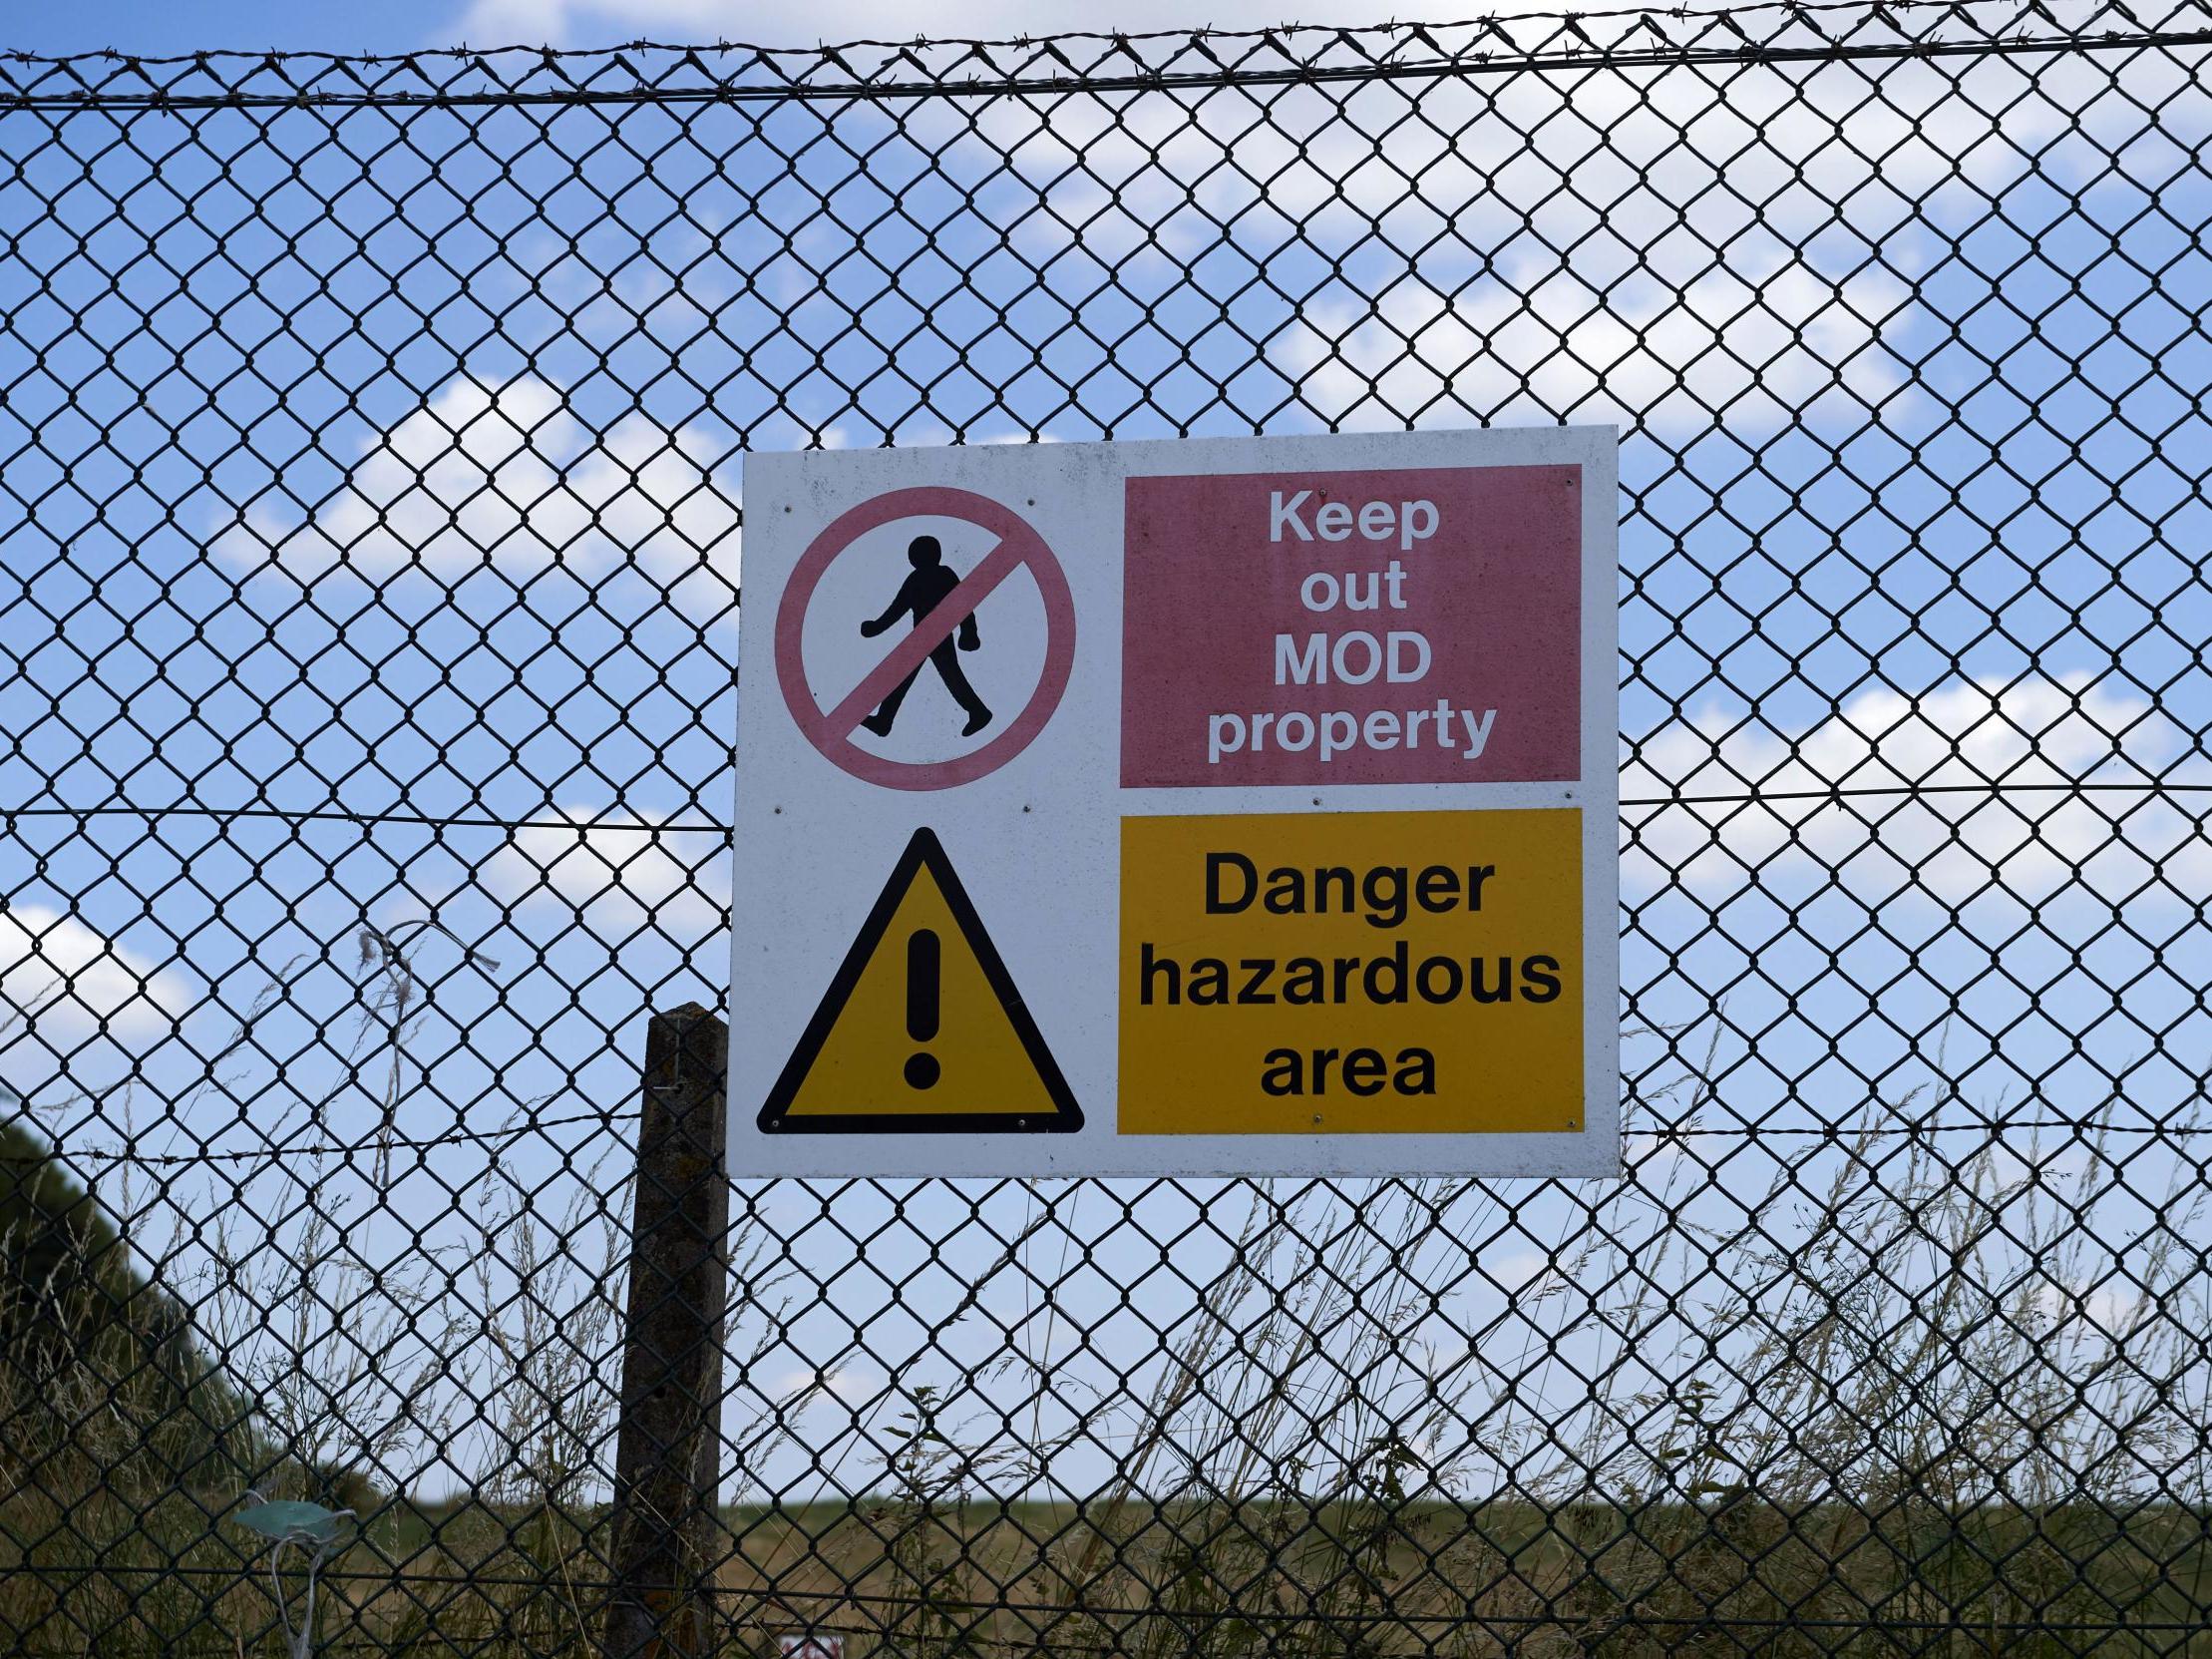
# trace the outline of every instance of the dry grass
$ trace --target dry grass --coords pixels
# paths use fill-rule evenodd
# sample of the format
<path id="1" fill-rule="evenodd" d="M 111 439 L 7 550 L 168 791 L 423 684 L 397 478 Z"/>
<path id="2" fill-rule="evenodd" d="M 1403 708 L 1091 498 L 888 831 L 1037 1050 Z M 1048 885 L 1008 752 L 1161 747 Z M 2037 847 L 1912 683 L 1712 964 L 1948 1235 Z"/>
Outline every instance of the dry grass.
<path id="1" fill-rule="evenodd" d="M 1181 1310 L 1136 1382 L 1098 1391 L 1057 1432 L 994 1403 L 1082 1386 L 1047 1354 L 1001 1342 L 996 1371 L 957 1389 L 898 1384 L 869 1427 L 879 1455 L 863 1496 L 732 1510 L 720 1583 L 730 1654 L 766 1653 L 790 1629 L 842 1630 L 852 1658 L 1000 1659 L 1036 1653 L 1175 1658 L 1725 1654 L 2212 1654 L 2205 1229 L 2201 1173 L 2177 1157 L 2139 1198 L 2144 1166 L 2096 1125 L 2067 1137 L 2063 1178 L 2032 1138 L 1945 1147 L 1895 1130 L 1911 1100 L 1883 1105 L 1734 1205 L 1724 1227 L 1683 1209 L 1715 1176 L 1692 1156 L 1655 1164 L 1575 1214 L 1543 1271 L 1518 1289 L 1515 1351 L 1438 1346 L 1437 1248 L 1491 1231 L 1509 1198 L 1474 1182 L 1412 1181 L 1356 1190 L 1249 1184 L 1226 1264 Z M 345 1250 L 322 1164 L 302 1164 L 292 1233 L 248 1242 L 211 1230 L 205 1279 L 177 1292 L 229 1375 L 180 1391 L 130 1321 L 62 1356 L 0 1355 L 0 1626 L 28 1656 L 275 1653 L 268 1583 L 225 1519 L 243 1486 L 353 1499 L 364 1529 L 327 1571 L 320 1651 L 547 1659 L 592 1653 L 602 1602 L 623 1202 L 584 1169 L 562 1214 L 495 1169 L 472 1198 L 485 1243 L 465 1265 L 423 1256 L 408 1274 L 372 1268 Z M 451 1446 L 464 1429 L 491 1452 L 469 1502 L 426 1507 L 374 1478 Z M 1116 1448 L 1115 1478 L 1079 1500 L 1053 1483 L 1078 1436 Z M 384 949 L 369 1004 L 393 1045 L 405 1038 L 407 962 Z M 782 1269 L 761 1238 L 737 1245 L 756 1304 Z M 87 1234 L 85 1273 L 115 1277 L 121 1241 Z M 756 1452 L 799 1436 L 797 1409 L 743 1439 Z M 209 1440 L 216 1404 L 242 1399 L 255 1411 Z M 1689 1077 L 1677 1125 L 1695 1128 L 1704 1085 Z M 1033 1225 L 998 1264 L 1027 1268 Z M 979 1314 L 973 1293 L 933 1329 Z"/>

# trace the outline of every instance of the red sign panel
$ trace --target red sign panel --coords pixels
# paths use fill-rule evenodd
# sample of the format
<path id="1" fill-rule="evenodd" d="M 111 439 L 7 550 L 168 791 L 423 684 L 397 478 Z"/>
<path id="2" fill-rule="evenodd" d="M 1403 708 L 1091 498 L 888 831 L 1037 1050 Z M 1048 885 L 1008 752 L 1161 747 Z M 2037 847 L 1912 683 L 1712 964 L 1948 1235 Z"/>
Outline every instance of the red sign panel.
<path id="1" fill-rule="evenodd" d="M 1580 776 L 1582 541 L 1580 468 L 1536 466 L 1146 477 L 1126 481 L 1121 782 L 1125 787 L 1562 781 Z"/>

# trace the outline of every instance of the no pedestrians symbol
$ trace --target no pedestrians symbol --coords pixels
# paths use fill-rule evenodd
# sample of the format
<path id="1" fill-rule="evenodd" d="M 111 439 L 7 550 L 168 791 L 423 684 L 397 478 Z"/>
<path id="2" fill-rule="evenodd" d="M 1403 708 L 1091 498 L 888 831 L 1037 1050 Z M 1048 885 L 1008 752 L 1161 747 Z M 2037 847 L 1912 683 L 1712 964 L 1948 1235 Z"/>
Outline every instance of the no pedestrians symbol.
<path id="1" fill-rule="evenodd" d="M 778 681 L 797 726 L 819 752 L 848 773 L 886 787 L 918 791 L 949 788 L 985 776 L 1021 752 L 1046 725 L 1064 692 L 1073 662 L 1075 610 L 1064 572 L 1050 549 L 1026 521 L 999 501 L 955 487 L 915 487 L 886 492 L 844 513 L 822 531 L 801 556 L 783 593 L 774 627 Z M 802 641 L 808 611 L 826 570 L 859 538 L 888 524 L 919 517 L 962 520 L 999 538 L 992 550 L 944 592 L 951 575 L 929 558 L 935 541 L 917 537 L 914 578 L 867 633 L 881 633 L 904 613 L 914 623 L 854 685 L 827 705 L 807 677 Z M 950 758 L 918 762 L 873 753 L 853 741 L 857 728 L 888 732 L 907 687 L 931 660 L 968 717 L 968 731 L 986 729 L 991 715 L 967 685 L 954 651 L 973 647 L 975 611 L 1001 583 L 1026 569 L 1040 590 L 1045 623 L 1042 671 L 1025 704 L 986 743 Z"/>

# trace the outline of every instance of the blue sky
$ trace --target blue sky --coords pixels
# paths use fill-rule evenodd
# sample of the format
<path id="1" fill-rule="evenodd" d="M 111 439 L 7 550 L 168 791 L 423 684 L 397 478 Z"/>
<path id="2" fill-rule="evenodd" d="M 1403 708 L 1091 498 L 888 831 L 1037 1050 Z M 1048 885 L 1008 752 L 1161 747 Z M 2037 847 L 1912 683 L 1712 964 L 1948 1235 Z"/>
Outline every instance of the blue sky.
<path id="1" fill-rule="evenodd" d="M 1714 1045 L 1708 1122 L 1804 1132 L 1884 1099 L 2072 1116 L 2115 1105 L 2136 1131 L 2198 1097 L 2212 1026 L 2182 965 L 2205 952 L 2203 799 L 2143 787 L 2208 781 L 2206 384 L 2206 94 L 2168 60 L 2103 69 L 2076 62 L 1898 67 L 1870 106 L 1862 71 L 1581 78 L 1324 92 L 626 114 L 464 113 L 391 114 L 170 117 L 5 118 L 0 337 L 0 612 L 19 749 L 0 757 L 0 799 L 57 806 L 195 804 L 247 816 L 35 816 L 0 854 L 0 973 L 20 1000 L 46 960 L 71 984 L 0 1056 L 69 1142 L 112 1145 L 129 1110 L 154 1151 L 483 1132 L 527 1111 L 557 1122 L 507 1143 L 458 1138 L 373 1170 L 173 1172 L 139 1231 L 293 1213 L 304 1179 L 349 1205 L 364 1263 L 472 1244 L 502 1205 L 558 1217 L 605 1144 L 573 1121 L 631 1093 L 641 1008 L 723 994 L 739 458 L 745 449 L 1585 419 L 1623 422 L 1624 794 L 1781 798 L 1627 810 L 1625 975 L 1638 1025 L 1688 1028 L 1629 1044 L 1639 1090 L 1655 1095 Z M 771 1397 L 802 1373 L 839 1372 L 850 1398 L 992 1352 L 992 1328 L 940 1343 L 929 1322 L 960 1301 L 930 1248 L 988 1281 L 980 1308 L 1007 1321 L 1035 1291 L 966 1212 L 1040 1201 L 933 1189 L 905 1217 L 874 1191 L 763 1193 L 833 1297 L 801 1299 L 805 1338 L 770 1348 L 747 1386 Z M 328 8 L 47 12 L 16 44 L 399 49 L 512 23 L 513 10 L 445 5 L 335 19 Z M 1499 1220 L 1453 1319 L 1475 1330 L 1589 1211 L 1558 1190 Z M 1719 1231 L 1796 1140 L 1641 1143 L 1685 1180 L 1725 1162 L 1697 1214 Z M 667 3 L 545 12 L 563 41 L 718 31 L 716 8 Z M 360 940 L 431 921 L 411 936 L 413 1034 L 395 1054 L 382 950 Z M 1973 785 L 1992 776 L 2055 792 L 1794 799 L 1832 786 Z M 1160 1274 L 1148 1317 L 1186 1318 L 1190 1290 Z M 892 1293 L 884 1262 L 920 1261 L 932 1289 Z M 890 1366 L 834 1363 L 859 1329 Z"/>

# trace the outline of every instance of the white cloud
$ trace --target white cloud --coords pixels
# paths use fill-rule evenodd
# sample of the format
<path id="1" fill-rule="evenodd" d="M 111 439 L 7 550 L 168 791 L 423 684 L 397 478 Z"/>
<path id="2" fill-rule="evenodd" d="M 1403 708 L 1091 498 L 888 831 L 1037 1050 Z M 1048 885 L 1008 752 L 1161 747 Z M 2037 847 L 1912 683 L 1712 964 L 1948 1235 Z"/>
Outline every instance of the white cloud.
<path id="1" fill-rule="evenodd" d="M 728 887 L 727 857 L 714 836 L 666 829 L 665 821 L 645 814 L 570 807 L 560 811 L 576 828 L 543 824 L 524 828 L 484 866 L 479 885 L 506 905 L 557 911 L 554 925 L 562 930 L 580 924 L 592 938 L 617 943 L 641 929 L 654 929 L 680 944 L 697 941 L 725 924 Z"/>
<path id="2" fill-rule="evenodd" d="M 1492 420 L 1615 419 L 1675 428 L 1703 426 L 1723 411 L 1730 427 L 1780 424 L 1835 391 L 1852 417 L 1891 403 L 1907 376 L 1884 337 L 1907 317 L 1908 290 L 1894 278 L 1869 272 L 1833 280 L 1798 262 L 1753 271 L 1715 270 L 1677 293 L 1653 280 L 1622 287 L 1606 298 L 1562 271 L 1483 283 L 1449 299 L 1428 282 L 1407 278 L 1371 307 L 1314 305 L 1278 335 L 1272 361 L 1316 412 L 1349 425 L 1396 426 L 1409 416 L 1462 421 L 1469 410 Z"/>
<path id="3" fill-rule="evenodd" d="M 1709 73 L 1639 70 L 1217 92 L 1202 99 L 1050 96 L 951 111 L 930 139 L 955 144 L 978 170 L 1006 164 L 1050 189 L 1057 217 L 1027 216 L 1021 234 L 1076 240 L 1099 260 L 1117 260 L 1156 241 L 1179 253 L 1213 245 L 1227 223 L 1238 246 L 1258 251 L 1295 226 L 1301 238 L 1350 250 L 1378 231 L 1413 263 L 1473 265 L 1475 258 L 1565 266 L 1600 284 L 1643 270 L 1683 285 L 1710 271 L 1778 263 L 1816 235 L 1862 253 L 1936 203 L 1949 201 L 1974 217 L 2042 156 L 2057 174 L 2091 156 L 2099 174 L 2186 85 L 2186 65 L 2131 60 L 2115 88 L 2109 67 L 2068 60 L 2034 67 L 1992 59 L 1962 64 L 1899 63 L 1885 69 L 1878 96 L 1858 64 L 1749 68 L 1730 73 L 1719 97 Z M 1482 8 L 1489 14 L 1540 13 L 1510 32 L 1526 46 L 1550 41 L 1556 29 L 1541 6 Z M 1444 48 L 1498 49 L 1487 23 L 1431 31 Z M 1234 7 L 1210 20 L 1231 27 L 1279 22 L 1280 11 Z M 1638 27 L 1626 14 L 1587 27 L 1601 41 Z M 2185 132 L 2167 133 L 2170 166 L 2185 166 Z M 1406 21 L 1467 14 L 1447 5 Z"/>
<path id="4" fill-rule="evenodd" d="M 2045 1325 L 2045 1338 L 2064 1334 L 2075 1338 L 2110 1339 L 2127 1336 L 2146 1320 L 2147 1299 L 2138 1287 L 2116 1277 L 2100 1289 L 2048 1282 L 2035 1286 L 2028 1295 L 2028 1314 Z"/>
<path id="5" fill-rule="evenodd" d="M 555 563 L 583 576 L 632 559 L 665 581 L 695 567 L 704 551 L 725 558 L 737 528 L 736 498 L 713 474 L 721 459 L 716 446 L 691 427 L 669 432 L 638 413 L 627 414 L 602 434 L 590 434 L 568 411 L 558 390 L 528 375 L 495 387 L 465 376 L 451 382 L 393 428 L 366 441 L 342 484 L 303 521 L 261 505 L 218 543 L 221 554 L 238 566 L 277 570 L 306 586 L 343 566 L 367 577 L 381 576 L 415 563 L 449 582 L 488 562 L 527 573 Z"/>
<path id="6" fill-rule="evenodd" d="M 1519 1251 L 1494 1259 L 1483 1260 L 1479 1266 L 1482 1276 L 1507 1292 L 1520 1290 L 1553 1270 L 1555 1258 L 1535 1251 Z"/>
<path id="7" fill-rule="evenodd" d="M 1636 838 L 1625 852 L 1624 876 L 1633 887 L 1675 879 L 1700 892 L 1841 871 L 1846 884 L 1886 891 L 1907 878 L 1952 903 L 1998 885 L 2021 897 L 2049 892 L 2073 875 L 2116 902 L 2133 894 L 2161 865 L 2168 884 L 2201 893 L 2211 873 L 2189 819 L 2143 787 L 2074 795 L 2029 787 L 2090 782 L 2140 785 L 2178 756 L 2182 734 L 2146 697 L 2076 675 L 2000 685 L 1964 680 L 1914 699 L 1889 688 L 1868 689 L 1812 728 L 1792 733 L 1714 712 L 1666 726 L 1645 738 L 1621 779 L 1624 800 L 1710 796 L 1712 801 L 1623 809 Z M 1897 792 L 1828 798 L 1836 790 Z"/>
<path id="8" fill-rule="evenodd" d="M 769 1385 L 766 1395 L 780 1407 L 790 1409 L 813 1404 L 826 1398 L 850 1407 L 867 1401 L 881 1390 L 881 1378 L 872 1379 L 849 1367 L 814 1368 L 803 1366 L 786 1371 Z"/>
<path id="9" fill-rule="evenodd" d="M 1299 296 L 1269 352 L 1318 414 L 1359 428 L 1425 418 L 1633 418 L 1663 432 L 1697 429 L 1723 408 L 1732 426 L 1771 425 L 1798 411 L 1862 421 L 1870 405 L 1896 419 L 1911 375 L 1891 352 L 1915 313 L 1910 283 L 1927 254 L 1905 230 L 1947 197 L 1976 218 L 2046 150 L 2058 176 L 2070 145 L 2107 153 L 2149 129 L 2143 113 L 2174 74 L 2131 62 L 2122 98 L 2104 68 L 1991 63 L 1898 64 L 1875 96 L 1859 65 L 1731 71 L 1721 97 L 1706 74 L 1645 71 L 1221 91 L 1203 98 L 1072 95 L 922 102 L 898 112 L 899 133 L 932 159 L 927 179 L 1024 181 L 1042 194 L 1001 227 L 1020 256 L 1042 266 L 1041 290 L 1088 288 L 1103 265 L 1134 292 L 1159 279 L 1139 267 L 1214 258 L 1241 283 L 1244 269 L 1223 248 L 1272 271 L 1285 244 L 1296 243 L 1281 291 Z M 1201 10 L 1157 0 L 1108 6 L 956 0 L 929 13 L 854 0 L 797 8 L 705 0 L 475 0 L 456 27 L 472 41 L 729 37 L 801 47 L 823 40 L 1036 36 L 1063 29 L 1254 28 L 1283 23 L 1278 0 L 1230 0 Z M 1280 312 L 1261 287 L 1238 307 L 1245 328 L 1267 328 Z M 1313 294 L 1310 251 L 1359 263 Z M 1472 25 L 1436 30 L 1437 42 L 1496 50 L 1498 40 Z M 873 141 L 895 142 L 883 112 L 853 113 Z M 1432 24 L 1467 10 L 1437 3 L 1398 17 Z M 1408 273 L 1369 306 L 1365 300 L 1393 259 Z M 1553 23 L 1509 24 L 1525 43 L 1549 38 Z M 864 261 L 837 279 L 845 289 L 877 282 Z M 1588 26 L 1601 41 L 1634 25 L 1627 19 Z"/>
<path id="10" fill-rule="evenodd" d="M 1623 1160 L 1641 1187 L 1663 1191 L 1679 1172 L 1699 1173 L 1701 1166 L 1689 1143 L 1682 1135 L 1673 1133 L 1629 1133 L 1623 1139 Z"/>
<path id="11" fill-rule="evenodd" d="M 109 940 L 75 918 L 42 906 L 16 905 L 0 912 L 0 1056 L 49 1072 L 60 1055 L 73 1055 L 104 1032 L 111 1042 L 127 1045 L 169 1034 L 192 1003 L 185 976 Z"/>
<path id="12" fill-rule="evenodd" d="M 730 39 L 773 45 L 803 46 L 863 39 L 911 40 L 920 32 L 936 38 L 1033 36 L 1080 30 L 1146 31 L 1198 27 L 1265 28 L 1285 22 L 1285 0 L 1209 0 L 1195 11 L 1189 0 L 1030 0 L 1016 6 L 1004 0 L 941 0 L 923 16 L 895 0 L 815 0 L 811 4 L 763 5 L 754 0 L 470 0 L 441 42 L 460 41 L 479 48 L 511 44 L 607 45 L 644 35 L 695 41 Z M 1397 20 L 1442 20 L 1465 14 L 1465 5 L 1431 1 L 1395 11 Z"/>

